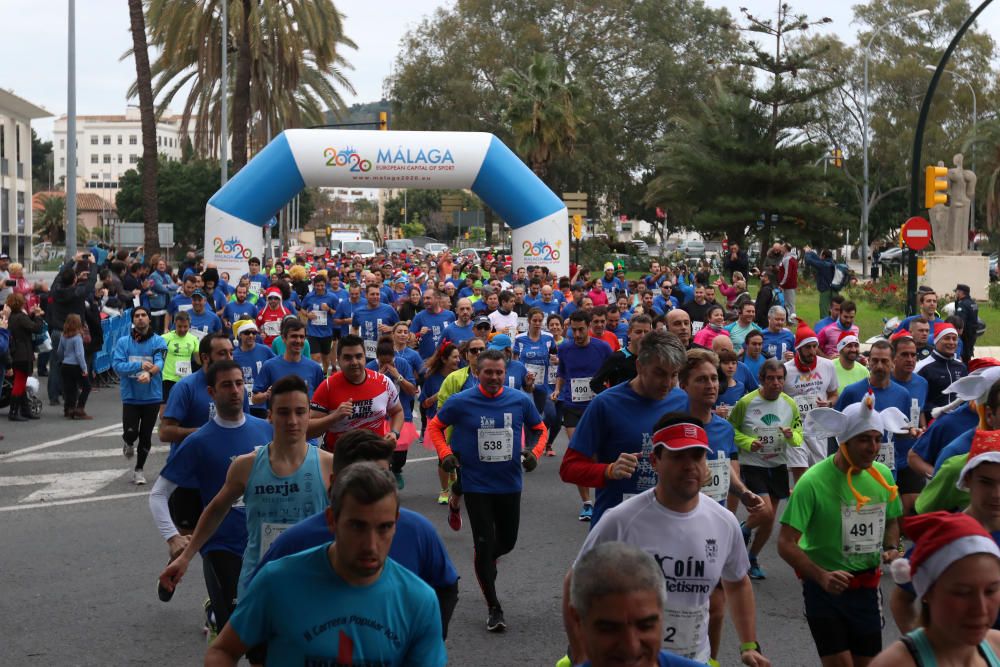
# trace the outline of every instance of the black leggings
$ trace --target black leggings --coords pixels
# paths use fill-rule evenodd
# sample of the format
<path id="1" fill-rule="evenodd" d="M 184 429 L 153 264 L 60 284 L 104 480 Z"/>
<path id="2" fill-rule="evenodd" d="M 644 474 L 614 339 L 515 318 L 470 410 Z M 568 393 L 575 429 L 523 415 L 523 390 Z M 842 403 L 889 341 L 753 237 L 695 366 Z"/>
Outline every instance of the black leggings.
<path id="1" fill-rule="evenodd" d="M 400 474 L 407 461 L 408 450 L 398 450 L 393 452 L 390 465 L 391 471 L 395 474 Z"/>
<path id="2" fill-rule="evenodd" d="M 467 492 L 464 497 L 474 540 L 474 563 L 476 575 L 489 607 L 500 606 L 495 587 L 497 575 L 496 561 L 502 556 L 512 551 L 516 543 L 519 526 L 521 493 L 490 494 Z"/>
<path id="3" fill-rule="evenodd" d="M 75 364 L 68 364 L 64 363 L 61 367 L 63 386 L 64 405 L 67 411 L 74 408 L 84 409 L 91 390 L 90 380 L 88 375 L 83 374 L 80 366 Z"/>
<path id="4" fill-rule="evenodd" d="M 138 449 L 135 470 L 142 470 L 152 445 L 151 436 L 156 424 L 159 410 L 159 403 L 150 404 L 123 404 L 123 438 L 126 443 L 134 446 L 138 439 Z"/>
<path id="5" fill-rule="evenodd" d="M 237 588 L 242 565 L 242 560 L 241 556 L 225 551 L 212 551 L 202 556 L 203 571 L 207 590 L 215 618 L 215 627 L 221 631 L 235 608 L 237 599 Z"/>

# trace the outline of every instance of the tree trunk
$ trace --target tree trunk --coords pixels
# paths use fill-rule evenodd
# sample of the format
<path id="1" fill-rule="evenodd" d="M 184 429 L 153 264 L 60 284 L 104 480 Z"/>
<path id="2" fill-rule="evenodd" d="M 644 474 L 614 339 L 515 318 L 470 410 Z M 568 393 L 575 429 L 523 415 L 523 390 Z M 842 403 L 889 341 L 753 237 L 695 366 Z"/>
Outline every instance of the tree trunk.
<path id="1" fill-rule="evenodd" d="M 156 127 L 149 61 L 142 0 L 128 0 L 133 45 L 133 52 L 136 68 L 143 147 L 142 182 L 144 233 L 144 255 L 149 257 L 160 251 L 158 236 L 158 202 L 157 193 L 158 159 Z"/>
<path id="2" fill-rule="evenodd" d="M 231 159 L 233 163 L 232 168 L 233 173 L 239 171 L 247 163 L 251 74 L 250 18 L 252 0 L 242 0 L 242 14 L 238 39 L 238 47 L 232 103 L 232 123 L 231 127 L 232 145 Z"/>

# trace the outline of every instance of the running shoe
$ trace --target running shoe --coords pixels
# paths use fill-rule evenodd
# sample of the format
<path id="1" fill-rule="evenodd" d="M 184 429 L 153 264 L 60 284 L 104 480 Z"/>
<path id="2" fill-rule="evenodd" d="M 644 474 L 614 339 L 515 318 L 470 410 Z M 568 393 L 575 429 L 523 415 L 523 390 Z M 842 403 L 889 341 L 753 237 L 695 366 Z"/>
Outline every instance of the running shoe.
<path id="1" fill-rule="evenodd" d="M 437 499 L 437 503 L 440 505 L 444 505 L 448 504 L 449 500 L 449 489 L 442 489 Z"/>
<path id="2" fill-rule="evenodd" d="M 398 490 L 403 490 L 405 486 L 405 481 L 401 472 L 395 472 L 394 475 L 397 485 Z"/>
<path id="3" fill-rule="evenodd" d="M 593 517 L 593 508 L 592 504 L 588 503 L 584 503 L 579 515 L 579 521 L 584 522 L 590 522 Z"/>
<path id="4" fill-rule="evenodd" d="M 449 526 L 455 531 L 459 531 L 462 526 L 461 507 L 454 507 L 449 502 L 448 508 L 449 512 L 448 521 Z"/>
<path id="5" fill-rule="evenodd" d="M 506 627 L 502 609 L 498 606 L 490 608 L 486 626 L 488 631 L 493 632 L 501 632 L 505 631 Z"/>
<path id="6" fill-rule="evenodd" d="M 203 634 L 205 634 L 210 645 L 217 636 L 218 632 L 215 621 L 215 616 L 211 604 L 211 598 L 206 598 L 203 604 L 205 619 L 203 630 Z"/>
<path id="7" fill-rule="evenodd" d="M 765 573 L 756 561 L 752 561 L 750 568 L 748 572 L 748 576 L 753 580 L 763 580 L 767 578 Z"/>
<path id="8" fill-rule="evenodd" d="M 142 470 L 134 470 L 132 478 L 132 482 L 137 486 L 144 485 L 147 483 Z"/>
<path id="9" fill-rule="evenodd" d="M 752 536 L 752 530 L 747 526 L 745 521 L 740 523 L 740 527 L 744 543 L 748 549 Z"/>
<path id="10" fill-rule="evenodd" d="M 546 448 L 544 454 L 545 456 L 550 457 L 555 457 L 556 455 L 555 451 L 551 448 Z"/>
<path id="11" fill-rule="evenodd" d="M 135 452 L 135 445 L 125 442 L 122 449 L 123 454 L 126 459 L 133 459 Z"/>

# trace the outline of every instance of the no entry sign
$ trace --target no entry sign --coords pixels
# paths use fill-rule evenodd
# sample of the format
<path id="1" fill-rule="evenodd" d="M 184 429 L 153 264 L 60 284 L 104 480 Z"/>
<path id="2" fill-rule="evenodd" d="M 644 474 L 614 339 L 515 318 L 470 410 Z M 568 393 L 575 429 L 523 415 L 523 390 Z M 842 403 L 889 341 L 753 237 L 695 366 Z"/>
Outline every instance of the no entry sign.
<path id="1" fill-rule="evenodd" d="M 902 235 L 903 240 L 910 249 L 914 251 L 920 251 L 926 248 L 930 243 L 932 239 L 931 225 L 928 220 L 921 217 L 912 217 L 903 224 Z"/>

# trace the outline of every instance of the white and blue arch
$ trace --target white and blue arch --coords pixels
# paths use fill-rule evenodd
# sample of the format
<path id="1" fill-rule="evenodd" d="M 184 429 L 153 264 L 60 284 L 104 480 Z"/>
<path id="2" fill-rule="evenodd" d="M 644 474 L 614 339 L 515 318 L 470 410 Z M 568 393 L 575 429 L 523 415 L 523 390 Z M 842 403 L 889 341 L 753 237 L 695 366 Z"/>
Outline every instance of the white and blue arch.
<path id="1" fill-rule="evenodd" d="M 206 206 L 205 259 L 222 269 L 243 271 L 250 256 L 259 256 L 263 247 L 261 227 L 306 186 L 321 187 L 471 189 L 512 228 L 514 268 L 531 265 L 547 266 L 558 275 L 569 274 L 568 218 L 565 205 L 516 155 L 491 133 L 315 130 L 297 129 L 282 132 L 211 198 Z"/>

